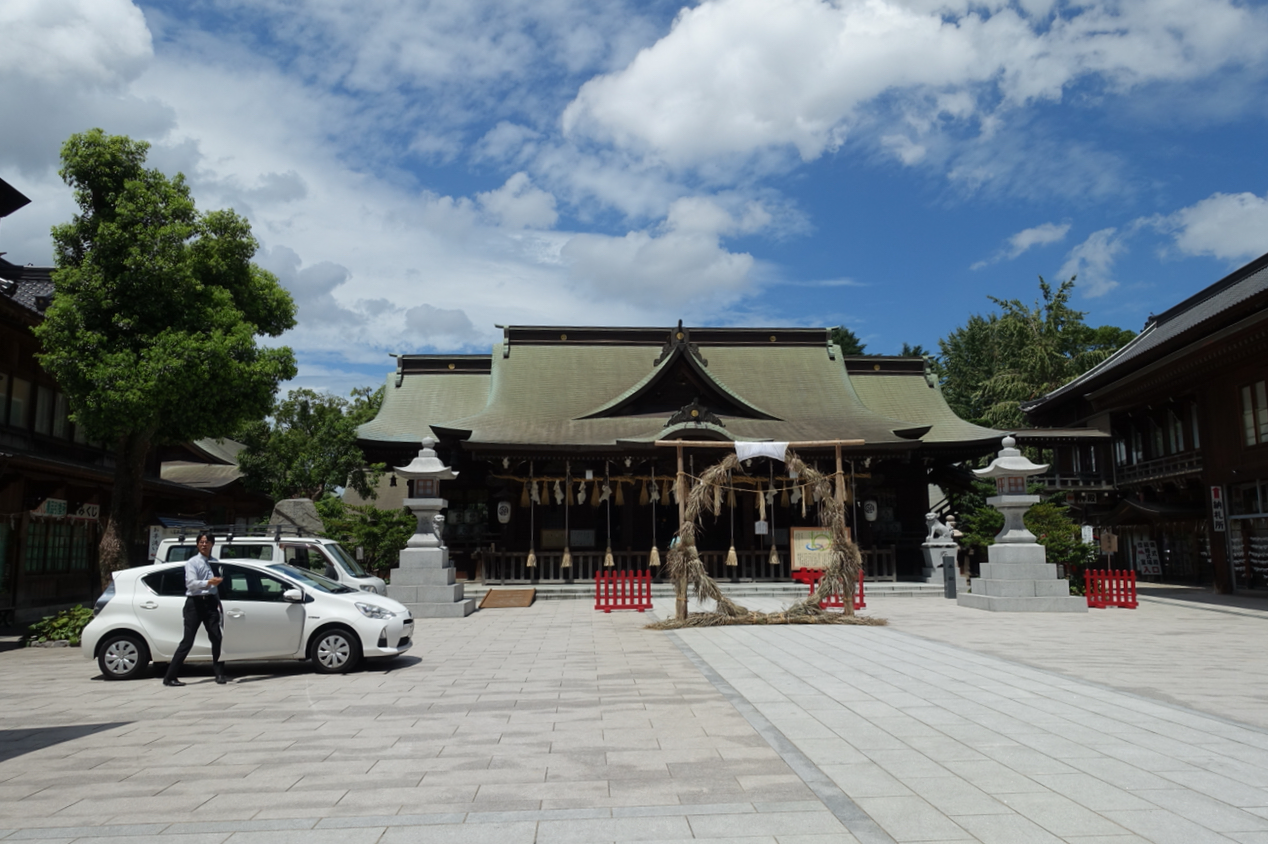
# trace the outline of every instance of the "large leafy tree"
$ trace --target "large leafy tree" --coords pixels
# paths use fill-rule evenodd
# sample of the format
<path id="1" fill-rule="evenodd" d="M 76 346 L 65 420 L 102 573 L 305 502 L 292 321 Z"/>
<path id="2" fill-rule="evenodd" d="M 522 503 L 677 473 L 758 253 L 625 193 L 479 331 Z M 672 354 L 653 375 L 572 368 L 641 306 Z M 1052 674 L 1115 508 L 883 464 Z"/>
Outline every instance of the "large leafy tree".
<path id="1" fill-rule="evenodd" d="M 250 422 L 235 436 L 247 446 L 238 457 L 247 485 L 276 499 L 310 498 L 316 501 L 340 487 L 350 486 L 364 498 L 373 498 L 375 486 L 384 468 L 383 464 L 367 464 L 357 442 L 357 426 L 373 418 L 382 400 L 383 392 L 363 388 L 353 391 L 351 402 L 340 397 L 307 389 L 295 389 L 273 407 L 269 419 Z"/>
<path id="2" fill-rule="evenodd" d="M 1085 313 L 1069 306 L 1076 279 L 1065 280 L 1055 291 L 1041 276 L 1039 280 L 1041 298 L 1030 307 L 1019 300 L 991 299 L 1001 312 L 984 316 L 973 315 L 967 324 L 939 341 L 941 353 L 937 362 L 945 398 L 958 415 L 970 421 L 1005 430 L 1026 427 L 1020 404 L 1044 395 L 1094 367 L 1135 336 L 1133 332 L 1109 326 L 1091 327 L 1084 322 Z"/>
<path id="3" fill-rule="evenodd" d="M 72 188 L 80 213 L 51 231 L 55 246 L 54 298 L 35 334 L 43 346 L 40 361 L 70 398 L 73 422 L 84 427 L 89 438 L 112 446 L 115 456 L 115 478 L 109 516 L 100 547 L 101 576 L 107 583 L 113 571 L 127 565 L 139 537 L 143 466 L 152 445 L 229 435 L 246 420 L 266 413 L 279 383 L 295 376 L 294 354 L 286 347 L 260 348 L 257 337 L 277 336 L 295 324 L 295 305 L 274 277 L 251 262 L 257 247 L 248 222 L 230 210 L 199 213 L 182 175 L 172 178 L 145 166 L 148 144 L 95 129 L 69 138 L 62 148 L 60 176 Z"/>

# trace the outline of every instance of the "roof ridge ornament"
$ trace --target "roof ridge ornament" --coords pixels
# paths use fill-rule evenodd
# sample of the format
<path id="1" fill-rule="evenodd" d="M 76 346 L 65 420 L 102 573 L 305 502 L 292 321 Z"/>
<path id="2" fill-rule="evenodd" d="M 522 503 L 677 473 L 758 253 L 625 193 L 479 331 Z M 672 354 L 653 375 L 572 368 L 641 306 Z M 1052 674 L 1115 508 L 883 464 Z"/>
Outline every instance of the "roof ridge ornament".
<path id="1" fill-rule="evenodd" d="M 665 344 L 653 366 L 658 366 L 680 348 L 684 348 L 696 358 L 703 366 L 707 367 L 708 363 L 701 353 L 697 345 L 690 341 L 690 329 L 684 328 L 682 319 L 680 319 L 676 329 L 671 330 Z"/>
<path id="2" fill-rule="evenodd" d="M 687 423 L 704 424 L 711 424 L 725 429 L 725 423 L 714 413 L 701 403 L 698 396 L 690 403 L 684 406 L 667 421 L 666 427 Z"/>

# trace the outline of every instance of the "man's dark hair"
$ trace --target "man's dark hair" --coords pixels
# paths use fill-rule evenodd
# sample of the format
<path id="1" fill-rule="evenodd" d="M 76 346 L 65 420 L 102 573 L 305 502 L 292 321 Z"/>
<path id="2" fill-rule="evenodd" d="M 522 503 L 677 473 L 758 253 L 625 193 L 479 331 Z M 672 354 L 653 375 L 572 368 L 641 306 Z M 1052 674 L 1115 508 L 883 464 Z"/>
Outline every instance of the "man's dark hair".
<path id="1" fill-rule="evenodd" d="M 213 542 L 213 545 L 215 540 L 214 535 L 211 531 L 201 531 L 196 538 L 196 544 L 202 541 L 204 537 Z"/>

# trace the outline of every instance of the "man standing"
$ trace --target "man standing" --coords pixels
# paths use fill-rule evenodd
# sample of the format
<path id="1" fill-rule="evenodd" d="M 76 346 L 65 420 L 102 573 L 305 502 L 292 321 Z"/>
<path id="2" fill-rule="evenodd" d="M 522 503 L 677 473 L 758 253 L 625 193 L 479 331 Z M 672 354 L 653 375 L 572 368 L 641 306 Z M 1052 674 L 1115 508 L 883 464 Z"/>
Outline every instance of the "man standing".
<path id="1" fill-rule="evenodd" d="M 188 559 L 185 564 L 186 600 L 183 612 L 183 637 L 169 665 L 163 682 L 165 686 L 181 686 L 186 685 L 178 679 L 178 674 L 194 642 L 200 624 L 206 629 L 211 645 L 216 684 L 224 684 L 226 680 L 220 659 L 221 643 L 221 608 L 217 587 L 222 581 L 222 577 L 215 576 L 209 564 L 217 561 L 211 557 L 213 538 L 209 532 L 203 532 L 198 535 L 196 543 L 199 553 Z"/>

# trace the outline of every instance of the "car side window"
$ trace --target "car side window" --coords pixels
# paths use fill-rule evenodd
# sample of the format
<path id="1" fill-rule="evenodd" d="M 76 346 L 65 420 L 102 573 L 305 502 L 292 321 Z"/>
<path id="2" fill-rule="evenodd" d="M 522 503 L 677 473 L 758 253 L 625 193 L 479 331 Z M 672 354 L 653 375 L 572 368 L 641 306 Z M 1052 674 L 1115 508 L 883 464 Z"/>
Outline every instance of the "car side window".
<path id="1" fill-rule="evenodd" d="M 217 556 L 222 560 L 245 559 L 258 561 L 273 562 L 273 547 L 268 544 L 234 544 L 232 545 L 223 545 L 218 549 Z"/>
<path id="2" fill-rule="evenodd" d="M 283 600 L 283 593 L 290 587 L 285 582 L 266 574 L 254 570 L 231 565 L 221 565 L 223 580 L 219 590 L 222 600 L 265 602 L 279 602 Z"/>
<path id="3" fill-rule="evenodd" d="M 324 562 L 312 554 L 309 546 L 301 544 L 282 544 L 284 564 L 307 570 L 320 570 Z"/>
<path id="4" fill-rule="evenodd" d="M 194 556 L 198 553 L 196 545 L 175 545 L 167 549 L 165 562 L 183 562 Z"/>
<path id="5" fill-rule="evenodd" d="M 186 595 L 185 570 L 183 566 L 167 569 L 149 574 L 142 578 L 146 586 L 154 593 L 161 596 L 182 596 Z"/>

